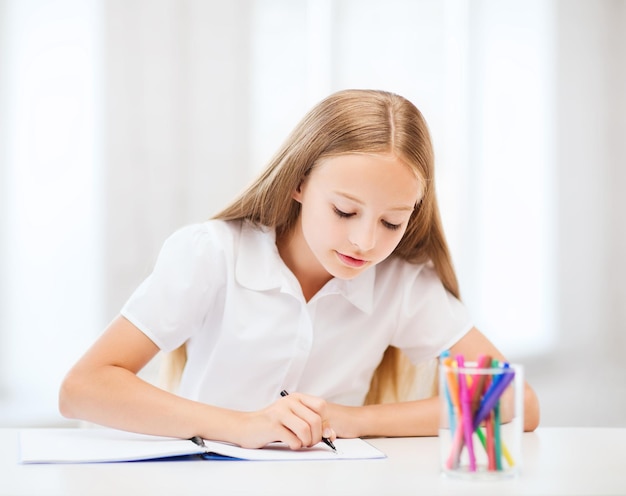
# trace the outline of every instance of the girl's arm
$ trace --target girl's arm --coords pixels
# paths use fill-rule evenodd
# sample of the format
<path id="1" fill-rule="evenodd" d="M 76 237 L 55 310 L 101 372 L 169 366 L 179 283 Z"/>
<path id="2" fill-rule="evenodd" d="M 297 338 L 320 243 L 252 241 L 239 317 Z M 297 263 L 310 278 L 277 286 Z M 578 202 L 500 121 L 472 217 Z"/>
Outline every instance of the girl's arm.
<path id="1" fill-rule="evenodd" d="M 428 399 L 398 403 L 371 405 L 360 407 L 349 407 L 333 404 L 329 405 L 329 422 L 339 437 L 386 436 L 432 436 L 438 433 L 440 414 L 439 397 L 428 398 Z M 477 329 L 473 328 L 450 349 L 451 355 L 462 354 L 467 361 L 476 361 L 480 354 L 486 354 L 500 360 L 507 361 L 504 357 L 488 339 L 481 333 Z M 524 389 L 524 431 L 531 431 L 535 430 L 539 423 L 539 404 L 537 396 L 531 387 L 525 382 Z"/>
<path id="2" fill-rule="evenodd" d="M 261 447 L 272 441 L 284 441 L 293 449 L 315 444 L 322 439 L 323 419 L 327 418 L 325 402 L 318 398 L 295 393 L 278 400 L 267 408 L 254 412 L 240 412 L 216 407 L 185 399 L 158 388 L 139 378 L 137 374 L 160 350 L 144 333 L 125 318 L 119 316 L 70 371 L 64 380 L 59 395 L 59 409 L 65 417 L 81 419 L 115 428 L 141 433 L 181 438 L 190 438 L 197 435 L 207 439 L 231 442 L 249 448 Z M 324 436 L 334 439 L 333 431 L 325 430 Z"/>
<path id="3" fill-rule="evenodd" d="M 450 351 L 452 356 L 459 354 L 464 355 L 466 361 L 477 361 L 481 354 L 489 355 L 501 361 L 507 361 L 503 354 L 479 331 L 474 328 L 454 345 Z M 538 398 L 536 394 L 529 384 L 525 381 L 524 386 L 524 430 L 528 432 L 533 431 L 538 427 L 540 418 L 540 410 Z"/>

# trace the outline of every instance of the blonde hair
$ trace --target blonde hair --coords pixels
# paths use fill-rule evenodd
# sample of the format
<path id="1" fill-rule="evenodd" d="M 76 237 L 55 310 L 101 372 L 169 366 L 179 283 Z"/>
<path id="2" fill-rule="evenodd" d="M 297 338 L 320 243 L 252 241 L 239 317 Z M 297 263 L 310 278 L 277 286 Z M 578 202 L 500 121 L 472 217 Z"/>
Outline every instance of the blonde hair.
<path id="1" fill-rule="evenodd" d="M 292 193 L 321 159 L 351 153 L 393 153 L 413 169 L 422 184 L 423 197 L 410 218 L 405 234 L 391 255 L 415 263 L 431 261 L 445 288 L 459 298 L 458 285 L 443 230 L 435 194 L 433 149 L 427 125 L 420 111 L 407 99 L 389 92 L 370 90 L 344 90 L 330 95 L 311 110 L 298 124 L 262 173 L 239 197 L 213 218 L 224 220 L 246 220 L 254 224 L 275 228 L 277 237 L 290 233 L 300 213 L 300 204 L 292 199 Z M 365 404 L 404 400 L 410 394 L 416 370 L 405 355 L 397 348 L 389 346 L 374 374 Z M 186 351 L 184 345 L 173 353 L 170 364 L 178 363 L 173 374 L 180 373 L 185 362 Z"/>

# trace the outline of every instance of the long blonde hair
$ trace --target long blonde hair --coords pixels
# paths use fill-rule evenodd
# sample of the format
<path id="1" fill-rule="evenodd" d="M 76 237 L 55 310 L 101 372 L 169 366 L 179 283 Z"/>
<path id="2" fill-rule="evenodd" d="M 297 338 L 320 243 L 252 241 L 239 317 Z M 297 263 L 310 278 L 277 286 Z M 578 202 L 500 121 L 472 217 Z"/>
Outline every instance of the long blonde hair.
<path id="1" fill-rule="evenodd" d="M 292 199 L 292 193 L 320 160 L 328 157 L 351 153 L 393 153 L 409 165 L 422 183 L 423 197 L 410 218 L 405 234 L 391 255 L 415 263 L 431 260 L 445 288 L 459 298 L 458 284 L 443 231 L 435 193 L 433 149 L 427 125 L 420 111 L 407 99 L 389 92 L 370 90 L 344 90 L 331 95 L 319 103 L 300 121 L 261 175 L 237 198 L 213 218 L 224 220 L 246 220 L 258 225 L 273 227 L 278 237 L 291 232 L 300 213 L 300 204 Z M 374 374 L 365 404 L 402 400 L 409 394 L 415 375 L 415 369 L 405 355 L 397 348 L 389 347 Z M 180 375 L 186 359 L 186 351 L 184 345 L 170 355 L 170 376 Z"/>

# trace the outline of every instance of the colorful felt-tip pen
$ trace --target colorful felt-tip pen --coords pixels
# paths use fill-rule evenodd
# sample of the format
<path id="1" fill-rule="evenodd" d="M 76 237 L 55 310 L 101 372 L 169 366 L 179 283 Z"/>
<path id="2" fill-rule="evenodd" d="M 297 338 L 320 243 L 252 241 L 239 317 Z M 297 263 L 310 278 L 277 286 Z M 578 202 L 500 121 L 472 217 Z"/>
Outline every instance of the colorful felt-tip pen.
<path id="1" fill-rule="evenodd" d="M 464 436 L 464 440 L 468 451 L 469 457 L 470 471 L 476 471 L 476 459 L 474 450 L 472 437 L 474 429 L 472 429 L 472 420 L 471 401 L 469 389 L 467 383 L 467 371 L 462 369 L 465 369 L 464 358 L 462 355 L 457 355 L 456 359 L 459 369 L 459 384 L 461 408 Z"/>
<path id="2" fill-rule="evenodd" d="M 492 384 L 485 394 L 478 410 L 474 418 L 473 429 L 476 430 L 480 425 L 483 420 L 487 417 L 494 407 L 507 387 L 514 378 L 514 371 L 510 369 L 506 369 L 499 377 L 500 380 L 492 382 Z"/>
<path id="3" fill-rule="evenodd" d="M 337 449 L 336 448 L 330 439 L 323 437 L 322 436 L 322 441 L 336 453 L 337 453 Z M 279 394 L 283 397 L 289 395 L 289 394 L 286 390 L 282 390 Z"/>

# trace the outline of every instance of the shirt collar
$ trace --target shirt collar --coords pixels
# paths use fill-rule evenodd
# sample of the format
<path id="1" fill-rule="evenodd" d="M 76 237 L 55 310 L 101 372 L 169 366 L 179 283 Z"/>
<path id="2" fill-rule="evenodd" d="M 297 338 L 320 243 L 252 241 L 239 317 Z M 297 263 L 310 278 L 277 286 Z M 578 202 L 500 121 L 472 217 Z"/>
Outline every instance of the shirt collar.
<path id="1" fill-rule="evenodd" d="M 336 294 L 340 294 L 360 310 L 368 314 L 372 313 L 373 304 L 374 288 L 376 272 L 376 267 L 372 267 L 351 280 L 344 280 L 335 278 L 331 280 L 315 295 L 311 301 L 314 301 L 327 295 Z"/>
<path id="2" fill-rule="evenodd" d="M 257 227 L 244 221 L 241 225 L 239 242 L 236 248 L 235 277 L 238 283 L 247 288 L 258 291 L 268 290 L 282 287 L 282 280 L 280 266 L 284 266 L 275 243 L 275 230 L 262 226 Z"/>
<path id="3" fill-rule="evenodd" d="M 272 228 L 254 226 L 242 221 L 241 234 L 236 256 L 235 277 L 238 283 L 252 290 L 263 291 L 274 289 L 279 289 L 292 294 L 301 294 L 301 290 L 296 279 L 283 262 L 276 246 L 275 232 Z M 312 302 L 328 295 L 340 294 L 362 311 L 366 313 L 371 313 L 373 306 L 376 267 L 372 267 L 351 280 L 332 279 L 313 297 Z"/>

